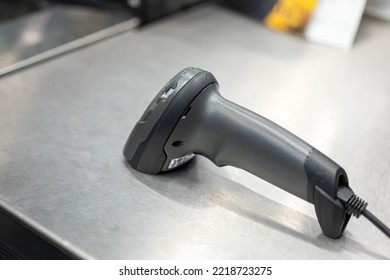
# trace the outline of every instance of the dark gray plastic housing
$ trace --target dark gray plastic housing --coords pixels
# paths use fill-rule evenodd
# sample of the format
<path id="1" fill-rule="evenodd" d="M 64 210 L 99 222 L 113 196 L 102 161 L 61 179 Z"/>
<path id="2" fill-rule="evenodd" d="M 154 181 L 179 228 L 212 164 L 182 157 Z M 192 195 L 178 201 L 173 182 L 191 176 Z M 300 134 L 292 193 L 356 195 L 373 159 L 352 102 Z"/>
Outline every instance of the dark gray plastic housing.
<path id="1" fill-rule="evenodd" d="M 318 220 L 325 235 L 336 238 L 341 235 L 349 219 L 342 204 L 337 198 L 338 187 L 348 185 L 347 176 L 344 170 L 330 159 L 296 136 L 269 120 L 225 99 L 219 94 L 217 81 L 211 73 L 195 68 L 186 68 L 167 83 L 150 104 L 130 135 L 123 152 L 132 167 L 144 173 L 153 174 L 174 169 L 193 158 L 197 154 L 205 156 L 218 166 L 231 165 L 245 170 L 273 184 L 294 195 L 314 204 Z"/>

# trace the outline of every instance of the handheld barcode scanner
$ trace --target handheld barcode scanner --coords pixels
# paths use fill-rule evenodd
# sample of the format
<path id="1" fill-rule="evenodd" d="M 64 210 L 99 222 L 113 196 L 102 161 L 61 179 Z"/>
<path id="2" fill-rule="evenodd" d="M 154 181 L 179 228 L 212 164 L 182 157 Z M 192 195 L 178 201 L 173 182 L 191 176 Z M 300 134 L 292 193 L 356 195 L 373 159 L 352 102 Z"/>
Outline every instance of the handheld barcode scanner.
<path id="1" fill-rule="evenodd" d="M 369 212 L 365 208 L 367 204 L 356 196 L 348 185 L 347 173 L 336 163 L 304 141 L 271 121 L 223 98 L 218 91 L 218 83 L 211 73 L 195 68 L 186 68 L 171 79 L 152 101 L 132 131 L 125 146 L 123 153 L 133 168 L 148 174 L 155 174 L 174 169 L 190 160 L 197 154 L 205 156 L 218 166 L 230 165 L 247 171 L 273 184 L 294 195 L 314 204 L 317 217 L 324 235 L 334 238 L 341 236 L 352 214 L 357 216 Z"/>

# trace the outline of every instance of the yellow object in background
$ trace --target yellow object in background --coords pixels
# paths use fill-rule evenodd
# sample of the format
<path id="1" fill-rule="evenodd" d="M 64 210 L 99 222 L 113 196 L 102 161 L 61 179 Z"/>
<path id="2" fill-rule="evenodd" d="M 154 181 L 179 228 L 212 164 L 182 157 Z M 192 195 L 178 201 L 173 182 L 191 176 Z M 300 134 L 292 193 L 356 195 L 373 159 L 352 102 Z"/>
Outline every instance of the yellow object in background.
<path id="1" fill-rule="evenodd" d="M 309 19 L 317 4 L 318 0 L 279 0 L 272 9 L 269 14 L 265 17 L 264 22 L 267 26 L 280 31 L 298 33 L 302 33 Z"/>

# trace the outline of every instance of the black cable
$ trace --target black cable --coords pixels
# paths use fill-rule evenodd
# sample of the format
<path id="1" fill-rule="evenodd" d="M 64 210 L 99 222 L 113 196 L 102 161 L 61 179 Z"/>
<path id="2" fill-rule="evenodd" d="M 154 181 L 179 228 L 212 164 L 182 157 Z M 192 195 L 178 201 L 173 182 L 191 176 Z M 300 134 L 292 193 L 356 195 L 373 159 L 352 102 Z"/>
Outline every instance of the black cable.
<path id="1" fill-rule="evenodd" d="M 366 208 L 368 204 L 363 200 L 354 194 L 352 190 L 348 187 L 340 187 L 337 193 L 337 196 L 345 207 L 346 213 L 354 216 L 359 219 L 360 214 L 364 216 L 386 235 L 390 238 L 390 231 L 389 227 L 388 227 L 369 211 Z"/>
<path id="2" fill-rule="evenodd" d="M 371 222 L 386 235 L 390 238 L 390 228 L 388 227 L 375 216 L 369 211 L 366 208 L 361 214 L 365 217 Z"/>

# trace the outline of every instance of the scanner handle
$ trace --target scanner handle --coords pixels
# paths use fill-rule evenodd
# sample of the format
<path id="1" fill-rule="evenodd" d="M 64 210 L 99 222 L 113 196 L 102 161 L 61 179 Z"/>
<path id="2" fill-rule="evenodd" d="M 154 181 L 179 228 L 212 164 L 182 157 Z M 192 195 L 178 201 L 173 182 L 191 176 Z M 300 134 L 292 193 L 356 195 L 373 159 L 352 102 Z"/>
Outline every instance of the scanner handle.
<path id="1" fill-rule="evenodd" d="M 306 159 L 313 147 L 283 128 L 269 120 L 236 104 L 225 99 L 218 93 L 218 85 L 214 83 L 205 88 L 190 105 L 181 118 L 166 143 L 165 150 L 168 158 L 165 167 L 167 171 L 171 165 L 171 161 L 179 158 L 188 157 L 193 153 L 205 156 L 218 166 L 229 165 L 243 169 L 303 199 L 308 201 L 308 181 L 304 166 Z"/>

